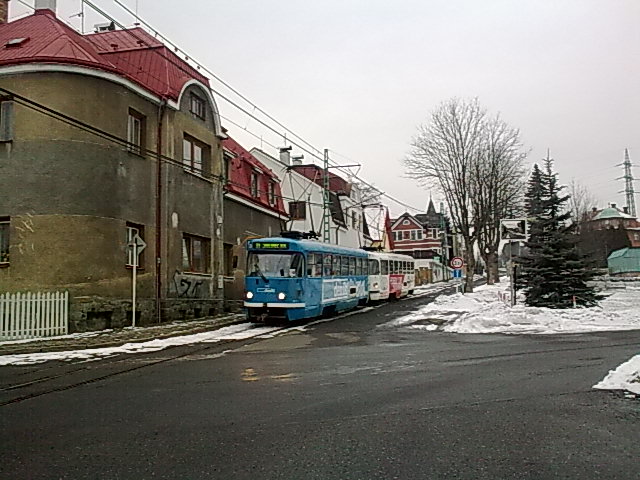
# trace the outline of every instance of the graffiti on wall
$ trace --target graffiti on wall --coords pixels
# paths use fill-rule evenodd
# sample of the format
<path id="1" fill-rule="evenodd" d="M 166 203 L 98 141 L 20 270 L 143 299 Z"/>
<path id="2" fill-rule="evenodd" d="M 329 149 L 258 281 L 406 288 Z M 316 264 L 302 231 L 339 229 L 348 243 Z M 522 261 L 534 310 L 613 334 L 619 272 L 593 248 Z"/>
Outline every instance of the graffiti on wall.
<path id="1" fill-rule="evenodd" d="M 197 276 L 187 274 L 176 269 L 169 286 L 169 293 L 175 295 L 179 298 L 202 298 L 206 296 L 207 288 L 205 284 L 205 279 Z"/>

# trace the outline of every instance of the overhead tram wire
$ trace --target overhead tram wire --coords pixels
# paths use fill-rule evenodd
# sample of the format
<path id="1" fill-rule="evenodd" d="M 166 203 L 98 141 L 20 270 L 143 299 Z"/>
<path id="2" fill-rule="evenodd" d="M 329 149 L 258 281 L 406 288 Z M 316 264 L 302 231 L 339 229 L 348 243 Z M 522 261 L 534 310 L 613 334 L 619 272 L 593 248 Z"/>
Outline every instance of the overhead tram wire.
<path id="1" fill-rule="evenodd" d="M 277 135 L 296 146 L 318 160 L 323 161 L 322 152 L 306 140 L 265 111 L 232 86 L 200 62 L 194 59 L 184 50 L 179 47 L 147 22 L 143 20 L 140 16 L 118 0 L 112 0 L 129 14 L 133 16 L 138 22 L 146 27 L 176 50 L 187 56 L 201 69 L 209 74 L 213 78 L 265 116 L 298 139 L 317 153 L 310 152 L 289 139 L 281 133 L 268 126 L 252 114 L 236 105 L 219 92 L 212 88 L 215 93 L 250 117 L 257 121 Z M 378 188 L 370 184 L 354 174 L 343 169 L 335 162 L 330 159 L 330 163 L 341 171 L 357 179 L 362 183 L 370 188 L 380 191 Z M 380 192 L 383 196 L 404 207 L 417 212 L 422 210 L 399 200 L 384 192 Z M 349 158 L 341 155 L 337 152 L 333 152 L 347 159 Z M 109 20 L 114 21 L 112 17 L 106 16 Z M 238 127 L 248 131 L 248 129 L 241 127 L 237 125 Z M 92 4 L 87 0 L 90 5 Z"/>
<path id="2" fill-rule="evenodd" d="M 131 143 L 127 140 L 111 133 L 65 114 L 7 89 L 0 87 L 0 92 L 6 95 L 14 101 L 25 107 L 76 128 L 108 141 L 112 142 L 117 146 L 125 148 L 130 147 Z M 222 176 L 209 174 L 205 174 L 201 172 L 199 175 L 206 179 L 213 180 L 241 187 L 245 187 L 245 185 L 236 182 L 226 181 Z M 165 163 L 177 167 L 184 168 L 185 166 L 183 162 L 171 157 L 164 155 L 160 155 L 160 159 Z M 158 157 L 157 152 L 151 149 L 144 149 L 141 152 L 152 161 L 156 161 Z M 284 200 L 296 201 L 291 197 L 286 197 L 282 195 L 275 196 Z M 306 202 L 311 205 L 322 206 L 323 204 L 319 202 Z M 267 194 L 268 190 L 258 190 L 258 192 Z"/>
<path id="3" fill-rule="evenodd" d="M 276 135 L 282 138 L 319 161 L 324 161 L 324 158 L 309 149 L 290 139 L 258 117 L 235 102 L 222 93 L 215 89 L 210 87 L 213 92 L 228 103 L 249 117 L 253 119 Z M 189 57 L 194 63 L 245 101 L 251 105 L 254 109 L 259 111 L 267 117 L 296 137 L 303 143 L 319 153 L 319 150 L 315 147 L 268 114 L 232 87 L 224 82 L 216 75 L 207 68 Z M 126 32 L 137 40 L 146 44 L 145 40 L 137 36 L 129 29 L 89 0 L 82 1 L 106 19 L 111 21 L 122 30 Z M 174 44 L 125 6 L 121 4 L 118 0 L 113 0 L 119 5 L 135 17 L 137 21 L 144 25 L 155 33 L 177 50 L 188 56 L 185 52 Z M 397 204 L 414 211 L 421 211 L 421 209 L 410 205 L 382 191 L 381 195 Z M 158 50 L 150 50 L 169 62 L 184 73 L 191 75 L 192 73 L 184 68 L 184 66 L 176 62 L 171 58 L 164 55 Z M 379 189 L 348 171 L 342 171 L 345 173 L 351 175 L 365 185 L 378 191 Z M 335 161 L 329 160 L 339 169 L 341 168 Z"/>
<path id="4" fill-rule="evenodd" d="M 261 108 L 232 86 L 216 74 L 201 63 L 189 56 L 196 65 L 209 74 L 213 78 L 227 88 L 232 92 L 237 95 L 255 109 L 282 128 L 297 138 L 311 149 L 315 150 L 318 155 L 322 155 L 322 152 L 275 118 Z M 136 18 L 137 21 L 152 31 L 175 49 L 186 55 L 189 54 L 172 42 L 149 24 L 140 18 L 138 14 L 132 11 L 119 0 L 112 0 L 128 13 Z"/>

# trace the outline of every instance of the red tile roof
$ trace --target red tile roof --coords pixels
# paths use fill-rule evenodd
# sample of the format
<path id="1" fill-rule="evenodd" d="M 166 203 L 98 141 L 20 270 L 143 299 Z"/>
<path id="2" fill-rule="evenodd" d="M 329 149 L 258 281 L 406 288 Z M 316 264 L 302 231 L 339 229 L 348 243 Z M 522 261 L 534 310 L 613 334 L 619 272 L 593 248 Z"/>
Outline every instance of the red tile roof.
<path id="1" fill-rule="evenodd" d="M 208 79 L 171 51 L 163 44 L 141 28 L 136 28 L 88 35 L 85 37 L 93 42 L 99 49 L 102 57 L 106 59 L 120 71 L 153 92 L 177 100 L 184 84 L 195 78 L 205 85 L 209 85 Z"/>
<path id="2" fill-rule="evenodd" d="M 223 147 L 235 155 L 229 166 L 229 181 L 226 187 L 227 191 L 241 196 L 263 207 L 271 210 L 284 216 L 287 216 L 282 197 L 281 188 L 276 174 L 230 137 L 223 140 Z M 257 168 L 260 172 L 259 174 L 258 197 L 251 196 L 251 176 Z M 268 193 L 268 182 L 274 181 L 274 191 L 276 202 L 274 206 L 269 204 Z"/>
<path id="3" fill-rule="evenodd" d="M 118 74 L 135 82 L 156 95 L 174 100 L 178 99 L 184 85 L 191 80 L 195 79 L 208 86 L 209 82 L 205 77 L 152 36 L 140 28 L 82 35 L 60 21 L 51 10 L 38 10 L 32 15 L 0 26 L 0 66 L 30 63 L 53 63 L 79 65 Z M 28 39 L 17 46 L 7 46 L 8 42 L 21 38 Z"/>
<path id="4" fill-rule="evenodd" d="M 94 44 L 66 25 L 58 20 L 50 10 L 38 10 L 35 14 L 0 26 L 0 65 L 9 65 L 35 62 L 42 63 L 70 63 L 102 69 L 109 71 L 114 71 L 114 67 L 104 60 L 99 53 Z M 19 38 L 26 38 L 27 40 L 16 47 L 7 46 L 8 42 Z"/>
<path id="5" fill-rule="evenodd" d="M 293 165 L 292 169 L 319 185 L 323 187 L 323 169 L 316 165 Z M 352 185 L 336 174 L 329 172 L 329 190 L 338 195 L 343 195 L 350 196 Z"/>

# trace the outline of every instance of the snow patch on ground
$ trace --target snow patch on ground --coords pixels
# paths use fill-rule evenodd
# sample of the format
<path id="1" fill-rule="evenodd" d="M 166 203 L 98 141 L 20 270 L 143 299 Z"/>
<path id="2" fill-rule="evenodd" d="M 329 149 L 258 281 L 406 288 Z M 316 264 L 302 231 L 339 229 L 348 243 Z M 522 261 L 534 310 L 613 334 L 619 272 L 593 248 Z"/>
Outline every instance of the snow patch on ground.
<path id="1" fill-rule="evenodd" d="M 602 301 L 600 307 L 568 309 L 563 310 L 516 305 L 512 307 L 500 299 L 507 286 L 503 284 L 479 286 L 470 294 L 457 294 L 440 297 L 435 301 L 408 315 L 390 322 L 389 326 L 402 326 L 423 329 L 434 330 L 433 325 L 441 325 L 440 329 L 447 332 L 468 333 L 546 334 L 567 333 L 579 333 L 596 331 L 640 329 L 640 289 L 630 288 L 615 291 L 612 295 Z"/>
<path id="2" fill-rule="evenodd" d="M 607 390 L 625 390 L 640 395 L 640 355 L 637 355 L 626 362 L 620 365 L 617 369 L 610 371 L 608 375 L 600 382 L 592 387 L 596 389 Z"/>
<path id="3" fill-rule="evenodd" d="M 0 366 L 9 365 L 27 365 L 41 363 L 54 360 L 63 361 L 91 361 L 120 354 L 153 352 L 176 346 L 200 343 L 213 343 L 228 340 L 240 340 L 268 334 L 278 329 L 274 327 L 255 327 L 250 323 L 242 323 L 221 328 L 217 330 L 195 334 L 148 341 L 136 343 L 128 343 L 121 346 L 58 352 L 49 352 L 0 356 Z"/>

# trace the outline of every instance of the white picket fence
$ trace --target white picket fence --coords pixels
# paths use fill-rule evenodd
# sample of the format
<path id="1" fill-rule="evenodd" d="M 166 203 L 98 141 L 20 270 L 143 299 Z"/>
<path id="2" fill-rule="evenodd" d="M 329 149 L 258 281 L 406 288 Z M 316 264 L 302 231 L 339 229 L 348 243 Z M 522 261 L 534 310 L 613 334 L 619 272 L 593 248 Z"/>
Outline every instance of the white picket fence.
<path id="1" fill-rule="evenodd" d="M 68 333 L 68 292 L 56 292 L 36 293 L 26 292 L 28 293 L 0 294 L 0 340 L 13 340 L 64 335 Z"/>

